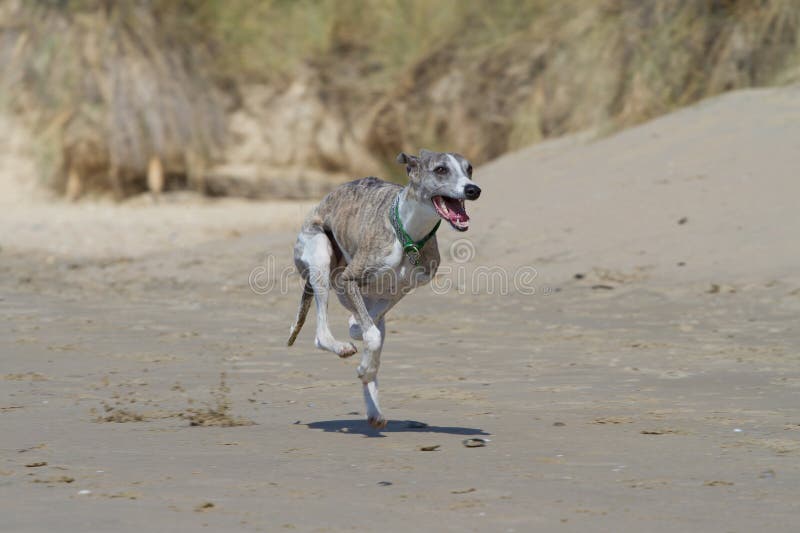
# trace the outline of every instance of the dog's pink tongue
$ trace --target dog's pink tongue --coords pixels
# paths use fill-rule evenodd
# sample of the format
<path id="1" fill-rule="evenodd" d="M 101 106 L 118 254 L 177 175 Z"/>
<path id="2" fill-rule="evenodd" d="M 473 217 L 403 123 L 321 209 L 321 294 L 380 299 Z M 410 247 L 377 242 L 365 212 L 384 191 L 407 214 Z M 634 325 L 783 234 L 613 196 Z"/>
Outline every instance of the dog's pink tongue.
<path id="1" fill-rule="evenodd" d="M 450 220 L 460 222 L 465 222 L 469 220 L 469 217 L 466 212 L 463 205 L 463 201 L 447 197 L 443 197 L 444 202 L 448 210 Z"/>

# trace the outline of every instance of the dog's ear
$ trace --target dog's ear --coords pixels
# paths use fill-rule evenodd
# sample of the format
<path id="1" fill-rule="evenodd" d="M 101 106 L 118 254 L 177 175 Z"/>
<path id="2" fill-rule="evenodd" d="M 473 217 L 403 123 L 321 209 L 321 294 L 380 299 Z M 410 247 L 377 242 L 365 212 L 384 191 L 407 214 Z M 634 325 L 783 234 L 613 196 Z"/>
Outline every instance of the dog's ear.
<path id="1" fill-rule="evenodd" d="M 397 155 L 396 161 L 397 163 L 415 166 L 419 163 L 419 159 L 416 157 L 402 152 Z"/>
<path id="2" fill-rule="evenodd" d="M 397 163 L 406 165 L 406 171 L 409 175 L 410 173 L 419 166 L 419 160 L 417 157 L 409 155 L 403 152 L 397 155 L 396 161 Z"/>

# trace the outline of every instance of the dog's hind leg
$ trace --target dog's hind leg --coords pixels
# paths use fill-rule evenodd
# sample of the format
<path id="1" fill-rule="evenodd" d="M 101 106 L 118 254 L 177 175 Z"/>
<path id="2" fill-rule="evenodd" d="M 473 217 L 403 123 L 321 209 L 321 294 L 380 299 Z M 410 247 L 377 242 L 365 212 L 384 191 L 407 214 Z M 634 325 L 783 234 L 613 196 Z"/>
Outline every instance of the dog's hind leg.
<path id="1" fill-rule="evenodd" d="M 317 316 L 315 345 L 319 348 L 333 352 L 342 357 L 348 357 L 357 352 L 353 343 L 336 341 L 329 327 L 327 312 L 331 278 L 330 274 L 331 260 L 333 253 L 331 244 L 327 236 L 323 233 L 314 233 L 306 237 L 300 256 L 300 262 L 303 266 L 307 283 L 311 285 L 316 304 Z"/>

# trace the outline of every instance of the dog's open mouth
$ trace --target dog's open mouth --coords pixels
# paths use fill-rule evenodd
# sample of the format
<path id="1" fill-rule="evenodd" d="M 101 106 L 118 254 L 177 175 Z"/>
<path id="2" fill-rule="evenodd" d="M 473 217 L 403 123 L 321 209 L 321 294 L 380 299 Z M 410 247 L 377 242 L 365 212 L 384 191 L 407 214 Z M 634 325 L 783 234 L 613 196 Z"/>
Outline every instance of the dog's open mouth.
<path id="1" fill-rule="evenodd" d="M 443 196 L 434 196 L 432 199 L 433 205 L 440 217 L 448 221 L 455 230 L 462 231 L 466 231 L 469 227 L 469 217 L 466 212 L 463 199 L 459 199 Z"/>

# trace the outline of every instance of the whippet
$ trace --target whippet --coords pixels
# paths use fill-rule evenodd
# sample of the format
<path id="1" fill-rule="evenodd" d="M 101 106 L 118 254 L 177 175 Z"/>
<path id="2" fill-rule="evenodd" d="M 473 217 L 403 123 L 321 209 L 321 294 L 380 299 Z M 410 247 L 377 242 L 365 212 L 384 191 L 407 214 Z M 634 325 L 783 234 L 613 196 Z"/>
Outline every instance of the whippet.
<path id="1" fill-rule="evenodd" d="M 298 311 L 287 344 L 293 344 L 304 322 L 313 296 L 316 303 L 317 317 L 315 345 L 319 348 L 333 352 L 342 357 L 349 357 L 357 351 L 353 343 L 337 341 L 333 336 L 328 325 L 327 308 L 329 292 L 333 288 L 343 306 L 350 311 L 349 330 L 351 339 L 363 341 L 363 355 L 356 372 L 362 383 L 368 423 L 381 430 L 387 423 L 379 407 L 377 377 L 385 334 L 385 315 L 408 291 L 431 281 L 441 261 L 435 234 L 443 218 L 456 230 L 464 233 L 469 227 L 469 219 L 464 206 L 465 200 L 477 200 L 482 190 L 472 181 L 472 165 L 457 153 L 440 153 L 422 150 L 418 157 L 400 153 L 396 162 L 406 165 L 409 182 L 405 187 L 370 177 L 349 182 L 332 191 L 310 212 L 301 229 L 294 248 L 294 261 L 305 283 Z"/>

